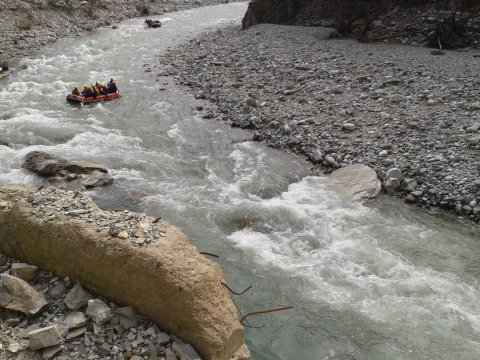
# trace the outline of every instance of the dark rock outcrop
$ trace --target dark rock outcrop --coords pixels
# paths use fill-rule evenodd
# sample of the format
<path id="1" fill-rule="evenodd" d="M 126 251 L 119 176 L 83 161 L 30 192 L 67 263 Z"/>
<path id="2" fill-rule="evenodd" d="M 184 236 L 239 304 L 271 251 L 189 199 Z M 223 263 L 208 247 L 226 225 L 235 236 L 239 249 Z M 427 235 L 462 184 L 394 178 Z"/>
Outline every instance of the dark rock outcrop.
<path id="1" fill-rule="evenodd" d="M 27 154 L 23 163 L 23 167 L 41 176 L 48 177 L 48 181 L 58 187 L 79 190 L 83 188 L 91 188 L 109 186 L 113 181 L 113 179 L 104 166 L 98 164 L 85 161 L 80 161 L 70 162 L 63 158 L 40 151 L 34 151 Z"/>
<path id="2" fill-rule="evenodd" d="M 244 29 L 259 23 L 265 23 L 286 24 L 334 26 L 345 32 L 350 31 L 353 27 L 366 24 L 371 19 L 386 9 L 391 2 L 390 0 L 379 0 L 375 1 L 365 0 L 308 0 L 304 1 L 292 0 L 254 0 L 250 4 L 242 23 Z"/>
<path id="3" fill-rule="evenodd" d="M 439 0 L 422 1 L 418 0 L 267 0 L 253 0 L 250 4 L 242 23 L 244 29 L 259 23 L 286 24 L 335 27 L 342 35 L 351 35 L 362 40 L 376 40 L 369 31 L 373 28 L 391 30 L 392 25 L 400 21 L 404 34 L 416 33 L 429 34 L 430 38 L 426 45 L 436 47 L 451 48 L 470 46 L 476 44 L 472 35 L 479 32 L 477 21 L 469 22 L 468 18 L 477 18 L 480 8 L 478 2 L 468 0 L 458 1 L 454 4 Z M 397 29 L 379 37 L 382 40 L 397 36 Z M 400 14 L 398 18 L 383 22 L 379 19 L 396 13 Z M 414 12 L 414 16 L 402 16 L 408 13 L 408 8 Z M 407 10 L 405 13 L 399 9 Z"/>

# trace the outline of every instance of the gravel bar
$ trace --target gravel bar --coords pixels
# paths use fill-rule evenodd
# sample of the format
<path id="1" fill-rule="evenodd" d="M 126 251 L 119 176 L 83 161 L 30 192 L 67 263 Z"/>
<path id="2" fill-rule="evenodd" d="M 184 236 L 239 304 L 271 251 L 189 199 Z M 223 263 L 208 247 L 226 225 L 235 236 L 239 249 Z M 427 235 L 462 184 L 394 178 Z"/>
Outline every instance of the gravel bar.
<path id="1" fill-rule="evenodd" d="M 268 146 L 302 154 L 325 173 L 353 163 L 364 163 L 376 170 L 387 192 L 425 208 L 441 208 L 478 222 L 480 218 L 480 117 L 479 78 L 480 60 L 474 52 L 440 52 L 425 48 L 390 44 L 367 44 L 337 38 L 333 29 L 262 24 L 243 31 L 235 25 L 202 35 L 160 57 L 161 71 L 156 76 L 173 76 L 181 84 L 189 86 L 197 98 L 207 99 L 216 105 L 203 117 L 221 119 L 237 127 L 252 129 L 256 140 L 264 141 Z"/>

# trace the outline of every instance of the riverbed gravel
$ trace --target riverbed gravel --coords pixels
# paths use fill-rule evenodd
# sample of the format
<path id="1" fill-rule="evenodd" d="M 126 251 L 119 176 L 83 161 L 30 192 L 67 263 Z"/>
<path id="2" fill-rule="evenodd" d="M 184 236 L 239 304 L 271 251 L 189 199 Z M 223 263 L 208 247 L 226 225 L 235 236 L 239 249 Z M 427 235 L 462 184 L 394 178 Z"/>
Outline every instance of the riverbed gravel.
<path id="1" fill-rule="evenodd" d="M 203 117 L 223 120 L 234 126 L 252 129 L 254 138 L 272 147 L 302 154 L 325 174 L 349 164 L 360 163 L 373 167 L 383 182 L 385 190 L 421 207 L 441 208 L 478 222 L 480 218 L 480 109 L 479 86 L 480 60 L 474 52 L 436 52 L 426 48 L 387 44 L 366 44 L 338 38 L 333 29 L 261 24 L 244 31 L 234 26 L 207 33 L 159 57 L 160 69 L 156 77 L 173 76 L 178 83 L 190 87 L 197 98 L 208 99 L 214 105 Z"/>

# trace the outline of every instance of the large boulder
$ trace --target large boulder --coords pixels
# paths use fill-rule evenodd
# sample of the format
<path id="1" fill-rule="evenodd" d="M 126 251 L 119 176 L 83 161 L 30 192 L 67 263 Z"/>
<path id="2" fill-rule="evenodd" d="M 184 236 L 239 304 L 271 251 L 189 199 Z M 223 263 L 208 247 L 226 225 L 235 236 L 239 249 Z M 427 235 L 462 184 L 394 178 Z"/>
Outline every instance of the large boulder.
<path id="1" fill-rule="evenodd" d="M 38 191 L 30 187 L 12 185 L 0 189 L 0 203 L 4 204 L 0 211 L 0 251 L 11 257 L 20 259 L 54 273 L 60 277 L 68 276 L 96 293 L 125 306 L 131 306 L 140 314 L 155 322 L 161 327 L 194 346 L 195 350 L 206 360 L 248 359 L 248 352 L 244 346 L 243 328 L 238 319 L 237 311 L 222 283 L 224 279 L 218 265 L 202 256 L 187 240 L 186 236 L 177 229 L 163 221 L 142 214 L 102 211 L 87 197 L 77 198 L 74 193 L 48 187 Z M 110 227 L 118 227 L 121 222 L 125 236 L 115 236 Z M 139 226 L 144 230 L 142 243 L 136 237 Z"/>
<path id="2" fill-rule="evenodd" d="M 34 172 L 39 175 L 44 176 L 55 176 L 59 174 L 67 165 L 67 161 L 64 159 L 44 152 L 38 151 L 32 151 L 26 155 L 23 163 L 23 167 L 29 170 Z"/>
<path id="3" fill-rule="evenodd" d="M 86 161 L 75 161 L 71 162 L 63 158 L 41 151 L 32 151 L 26 155 L 23 163 L 23 167 L 41 176 L 48 177 L 48 182 L 60 188 L 72 190 L 81 190 L 109 186 L 113 181 L 112 176 L 108 173 L 108 169 L 102 165 Z"/>
<path id="4" fill-rule="evenodd" d="M 377 196 L 381 190 L 381 183 L 377 176 L 376 172 L 368 166 L 360 164 L 356 164 L 350 165 L 335 171 L 330 175 L 330 179 L 335 189 L 344 196 L 350 199 L 357 200 L 364 198 L 373 198 Z"/>

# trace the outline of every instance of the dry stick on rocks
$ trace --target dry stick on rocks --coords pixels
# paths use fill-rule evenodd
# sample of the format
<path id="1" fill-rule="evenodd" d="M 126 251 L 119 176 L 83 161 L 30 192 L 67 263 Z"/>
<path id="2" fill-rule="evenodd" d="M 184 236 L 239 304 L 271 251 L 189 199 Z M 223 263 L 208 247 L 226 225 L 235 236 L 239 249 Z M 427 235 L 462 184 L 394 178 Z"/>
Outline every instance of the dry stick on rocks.
<path id="1" fill-rule="evenodd" d="M 152 223 L 156 223 L 162 219 L 161 217 L 158 217 L 152 221 Z"/>
<path id="2" fill-rule="evenodd" d="M 198 252 L 203 255 L 207 255 L 212 257 L 219 258 L 220 256 L 216 254 L 208 252 Z"/>
<path id="3" fill-rule="evenodd" d="M 236 295 L 242 295 L 248 291 L 248 290 L 252 288 L 252 285 L 248 286 L 246 289 L 241 292 L 236 292 L 231 289 L 226 283 L 222 282 L 220 283 L 227 288 L 230 292 Z"/>
<path id="4" fill-rule="evenodd" d="M 285 307 L 272 309 L 266 310 L 256 311 L 249 313 L 245 315 L 241 318 L 240 322 L 243 326 L 243 322 L 247 317 L 255 315 L 271 313 L 275 312 L 280 311 L 291 309 L 294 307 L 292 306 L 287 306 Z"/>

